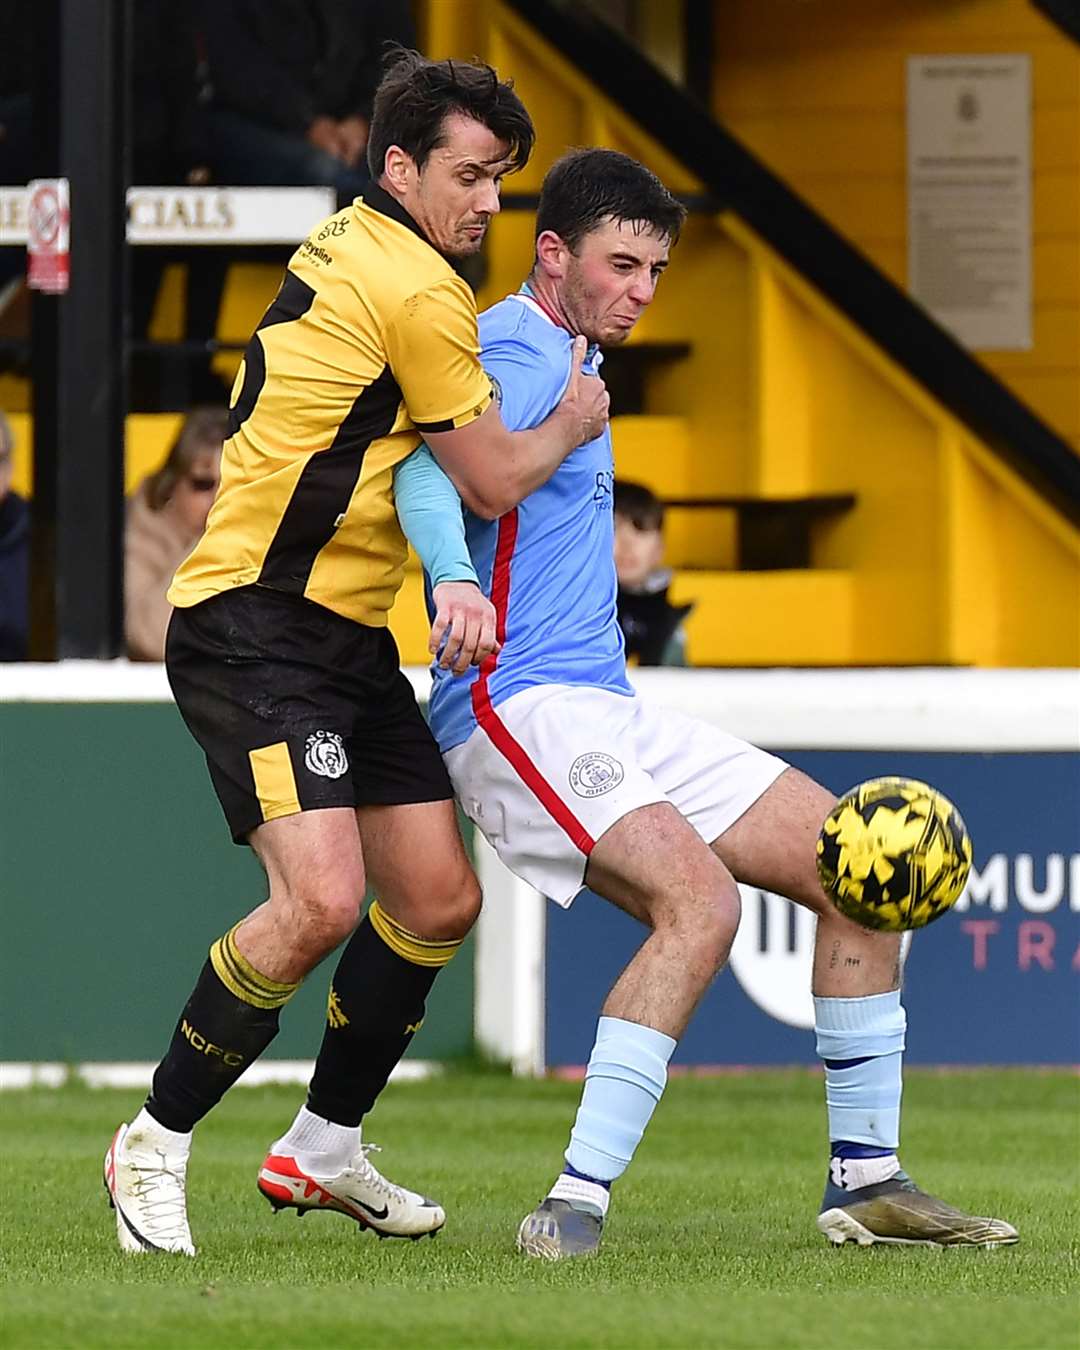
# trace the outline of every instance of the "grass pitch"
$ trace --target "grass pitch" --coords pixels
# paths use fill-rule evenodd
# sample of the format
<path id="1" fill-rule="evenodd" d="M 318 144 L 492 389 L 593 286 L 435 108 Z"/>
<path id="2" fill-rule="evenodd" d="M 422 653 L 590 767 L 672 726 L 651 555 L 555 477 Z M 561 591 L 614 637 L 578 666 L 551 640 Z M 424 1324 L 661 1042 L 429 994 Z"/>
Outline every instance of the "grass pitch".
<path id="1" fill-rule="evenodd" d="M 988 1072 L 940 1075 L 910 1071 L 905 1094 L 905 1165 L 922 1185 L 959 1206 L 1008 1218 L 1022 1231 L 1019 1246 L 987 1252 L 914 1248 L 832 1249 L 813 1228 L 824 1177 L 824 1112 L 820 1080 L 803 1072 L 673 1080 L 631 1171 L 618 1186 L 601 1256 L 555 1266 L 529 1261 L 512 1250 L 516 1225 L 554 1177 L 580 1089 L 574 1083 L 518 1083 L 494 1074 L 463 1072 L 387 1090 L 365 1132 L 386 1147 L 378 1161 L 390 1177 L 438 1196 L 451 1218 L 436 1241 L 380 1243 L 339 1215 L 274 1216 L 253 1186 L 264 1149 L 290 1118 L 301 1096 L 297 1089 L 236 1089 L 199 1129 L 189 1176 L 190 1212 L 199 1258 L 126 1257 L 118 1251 L 100 1179 L 102 1153 L 116 1124 L 137 1109 L 139 1094 L 79 1088 L 4 1093 L 0 1098 L 4 1288 L 0 1342 L 11 1347 L 186 1347 L 275 1350 L 279 1347 L 509 1348 L 842 1347 L 847 1350 L 1075 1348 L 1080 1340 L 1077 1267 L 1080 1081 L 1068 1074 Z"/>

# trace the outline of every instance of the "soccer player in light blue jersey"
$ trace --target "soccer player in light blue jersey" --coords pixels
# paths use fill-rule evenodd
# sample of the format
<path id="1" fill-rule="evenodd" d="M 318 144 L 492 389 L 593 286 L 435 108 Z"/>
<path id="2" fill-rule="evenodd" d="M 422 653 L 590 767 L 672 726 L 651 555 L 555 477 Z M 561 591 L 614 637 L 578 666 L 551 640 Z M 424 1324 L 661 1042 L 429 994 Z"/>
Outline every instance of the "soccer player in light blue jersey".
<path id="1" fill-rule="evenodd" d="M 585 886 L 636 917 L 651 931 L 606 999 L 562 1170 L 542 1203 L 521 1223 L 517 1245 L 531 1256 L 557 1259 L 597 1251 L 613 1183 L 626 1168 L 665 1087 L 668 1062 L 702 995 L 728 955 L 739 920 L 738 881 L 785 895 L 818 915 L 813 977 L 818 1052 L 824 1059 L 831 1159 L 818 1228 L 832 1241 L 990 1245 L 1016 1241 L 1016 1230 L 1003 1221 L 969 1216 L 914 1187 L 897 1160 L 905 1015 L 900 1002 L 900 936 L 870 932 L 845 919 L 826 899 L 817 880 L 814 841 L 834 798 L 825 789 L 773 756 L 675 710 L 647 704 L 628 683 L 616 608 L 612 507 L 613 459 L 608 427 L 544 476 L 508 457 L 494 474 L 447 450 L 438 434 L 396 470 L 398 513 L 433 582 L 475 578 L 495 608 L 499 650 L 464 676 L 436 664 L 430 720 L 462 807 L 511 869 L 563 907 Z M 554 166 L 544 183 L 537 214 L 535 263 L 525 287 L 480 316 L 482 358 L 509 428 L 535 427 L 576 382 L 600 377 L 601 345 L 624 341 L 652 299 L 682 224 L 684 210 L 649 171 L 621 153 L 595 149 L 572 152 Z"/>

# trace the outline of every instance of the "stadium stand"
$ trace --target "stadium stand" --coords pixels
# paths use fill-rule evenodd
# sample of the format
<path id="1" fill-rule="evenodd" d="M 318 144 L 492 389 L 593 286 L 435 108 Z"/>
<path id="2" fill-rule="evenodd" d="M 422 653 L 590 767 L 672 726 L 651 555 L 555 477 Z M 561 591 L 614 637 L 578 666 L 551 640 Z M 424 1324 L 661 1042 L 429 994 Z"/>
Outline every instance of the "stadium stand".
<path id="1" fill-rule="evenodd" d="M 1080 661 L 1080 537 L 1076 529 L 1080 400 L 1075 199 L 1075 146 L 1067 135 L 1080 110 L 1070 79 L 1076 47 L 1032 5 L 1009 33 L 993 34 L 988 0 L 931 15 L 925 6 L 898 31 L 866 37 L 857 24 L 835 23 L 867 49 L 876 76 L 900 49 L 973 50 L 1004 44 L 1037 53 L 1034 116 L 1035 345 L 1031 353 L 947 353 L 1024 429 L 1062 472 L 1057 490 L 1010 452 L 1011 435 L 991 436 L 854 316 L 849 306 L 748 218 L 740 180 L 724 196 L 688 164 L 690 149 L 622 95 L 638 71 L 603 26 L 578 15 L 575 60 L 556 47 L 561 10 L 506 0 L 437 0 L 418 7 L 422 43 L 433 57 L 475 51 L 514 75 L 540 129 L 537 152 L 525 174 L 507 184 L 504 213 L 492 228 L 480 306 L 518 287 L 531 252 L 533 204 L 543 173 L 566 144 L 607 144 L 641 157 L 691 205 L 691 216 L 659 296 L 626 349 L 610 352 L 604 373 L 612 390 L 618 471 L 647 485 L 667 502 L 667 556 L 676 569 L 671 600 L 689 604 L 689 660 L 695 665 L 846 664 L 1070 665 Z M 738 6 L 725 8 L 711 83 L 711 112 L 761 158 L 753 167 L 781 204 L 795 188 L 882 269 L 865 271 L 897 304 L 886 323 L 907 325 L 916 309 L 888 279 L 903 282 L 896 160 L 888 188 L 858 160 L 859 138 L 835 138 L 829 167 L 791 152 L 792 109 L 805 103 L 828 140 L 827 92 L 881 120 L 884 97 L 860 62 L 830 54 L 828 32 L 799 31 L 775 41 L 777 69 L 766 59 L 771 38 Z M 232 251 L 212 332 L 192 332 L 181 261 L 168 265 L 147 336 L 160 353 L 212 353 L 212 369 L 226 387 L 234 379 L 245 343 L 276 290 L 286 249 Z M 128 417 L 126 483 L 130 489 L 176 433 L 177 415 L 171 412 Z M 413 560 L 392 621 L 406 662 L 427 660 L 421 578 Z M 20 379 L 0 373 L 0 398 L 13 415 L 17 488 L 29 488 L 27 400 Z M 1040 576 L 1040 606 L 1026 602 L 1034 575 Z M 621 51 L 605 71 L 596 53 Z M 841 263 L 852 249 L 833 232 Z M 814 60 L 793 59 L 805 40 Z"/>

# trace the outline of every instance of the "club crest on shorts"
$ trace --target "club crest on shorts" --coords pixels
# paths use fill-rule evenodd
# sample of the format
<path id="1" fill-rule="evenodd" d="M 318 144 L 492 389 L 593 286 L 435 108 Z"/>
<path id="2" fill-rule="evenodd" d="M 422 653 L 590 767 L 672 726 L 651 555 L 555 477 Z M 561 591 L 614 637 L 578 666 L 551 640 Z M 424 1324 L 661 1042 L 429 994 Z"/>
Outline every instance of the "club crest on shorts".
<path id="1" fill-rule="evenodd" d="M 624 778 L 624 772 L 622 764 L 607 753 L 596 751 L 579 756 L 572 765 L 569 774 L 569 780 L 571 787 L 576 794 L 585 798 L 592 798 L 602 795 L 618 786 Z"/>
<path id="2" fill-rule="evenodd" d="M 308 737 L 306 742 L 305 765 L 309 771 L 317 775 L 332 779 L 337 779 L 344 775 L 348 769 L 348 761 L 341 737 L 337 733 L 326 731 L 317 731 Z"/>

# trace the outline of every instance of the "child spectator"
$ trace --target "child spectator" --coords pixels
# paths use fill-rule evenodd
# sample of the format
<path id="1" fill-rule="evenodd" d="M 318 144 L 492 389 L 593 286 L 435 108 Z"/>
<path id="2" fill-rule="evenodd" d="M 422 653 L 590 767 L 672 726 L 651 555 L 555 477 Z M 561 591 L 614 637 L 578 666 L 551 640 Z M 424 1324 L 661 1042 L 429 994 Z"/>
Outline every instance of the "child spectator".
<path id="1" fill-rule="evenodd" d="M 219 484 L 222 442 L 228 433 L 227 410 L 207 407 L 190 412 L 163 466 L 143 481 L 129 499 L 125 532 L 125 641 L 131 660 L 160 661 L 164 658 L 165 636 L 172 608 L 165 596 L 175 571 L 202 534 Z"/>
<path id="2" fill-rule="evenodd" d="M 635 482 L 616 480 L 614 487 L 614 554 L 618 583 L 618 619 L 624 635 L 628 660 L 635 657 L 641 666 L 685 665 L 685 633 L 681 624 L 693 606 L 673 606 L 667 601 L 672 569 L 663 566 L 663 505 L 648 488 Z"/>

